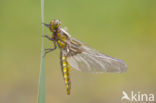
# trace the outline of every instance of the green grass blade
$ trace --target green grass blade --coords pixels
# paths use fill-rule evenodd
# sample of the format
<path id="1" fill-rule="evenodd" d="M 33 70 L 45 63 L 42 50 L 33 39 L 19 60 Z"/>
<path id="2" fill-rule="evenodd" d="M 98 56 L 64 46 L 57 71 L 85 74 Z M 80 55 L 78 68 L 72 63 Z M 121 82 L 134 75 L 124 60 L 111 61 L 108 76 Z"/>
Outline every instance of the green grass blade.
<path id="1" fill-rule="evenodd" d="M 41 66 L 40 75 L 39 88 L 38 101 L 38 103 L 46 103 L 45 89 L 45 71 L 44 64 L 45 66 L 44 60 L 44 56 L 41 61 Z"/>
<path id="2" fill-rule="evenodd" d="M 44 25 L 42 25 L 42 45 L 41 54 L 41 58 L 40 73 L 39 86 L 38 99 L 38 103 L 46 103 L 46 95 L 45 92 L 46 94 L 45 90 L 46 92 L 45 85 L 45 65 L 44 50 Z M 44 23 L 44 0 L 41 0 L 41 13 L 42 23 Z"/>

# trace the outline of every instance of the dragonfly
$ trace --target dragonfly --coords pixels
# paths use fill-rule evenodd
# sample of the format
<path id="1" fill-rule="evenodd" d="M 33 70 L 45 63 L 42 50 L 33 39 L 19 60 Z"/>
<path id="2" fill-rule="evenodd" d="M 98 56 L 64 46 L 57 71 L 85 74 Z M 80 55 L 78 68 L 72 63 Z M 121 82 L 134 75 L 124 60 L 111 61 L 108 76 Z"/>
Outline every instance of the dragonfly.
<path id="1" fill-rule="evenodd" d="M 70 71 L 71 73 L 71 68 L 73 68 L 79 71 L 93 73 L 97 73 L 110 72 L 119 73 L 124 72 L 127 70 L 127 66 L 126 65 L 122 60 L 111 57 L 104 54 L 92 48 L 91 48 L 82 42 L 72 37 L 71 36 L 65 29 L 61 27 L 61 22 L 62 21 L 53 19 L 54 20 L 51 20 L 49 24 L 42 23 L 47 27 L 48 27 L 52 33 L 51 37 L 45 35 L 45 39 L 46 38 L 53 42 L 54 46 L 55 47 L 51 48 L 45 49 L 45 55 L 50 52 L 54 50 L 58 47 L 60 50 L 60 60 L 61 68 L 64 79 L 66 90 L 67 95 L 70 95 L 71 89 L 71 76 Z"/>

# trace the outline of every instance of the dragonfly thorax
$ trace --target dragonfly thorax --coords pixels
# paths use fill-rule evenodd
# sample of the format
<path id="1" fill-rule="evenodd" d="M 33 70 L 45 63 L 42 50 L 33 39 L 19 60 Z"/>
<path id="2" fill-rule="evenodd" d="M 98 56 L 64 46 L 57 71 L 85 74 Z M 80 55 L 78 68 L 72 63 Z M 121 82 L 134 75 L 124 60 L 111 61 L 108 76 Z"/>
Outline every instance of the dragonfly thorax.
<path id="1" fill-rule="evenodd" d="M 67 35 L 63 34 L 65 33 L 63 32 L 60 30 L 56 33 L 57 43 L 59 46 L 59 47 L 64 48 L 66 45 L 67 37 L 68 39 Z"/>

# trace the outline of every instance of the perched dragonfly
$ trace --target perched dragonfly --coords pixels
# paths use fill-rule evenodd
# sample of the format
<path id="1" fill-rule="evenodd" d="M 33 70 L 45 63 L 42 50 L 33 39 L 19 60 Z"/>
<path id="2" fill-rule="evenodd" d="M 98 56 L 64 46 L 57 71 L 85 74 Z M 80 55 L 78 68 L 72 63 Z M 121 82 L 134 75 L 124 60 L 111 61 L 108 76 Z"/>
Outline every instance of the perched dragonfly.
<path id="1" fill-rule="evenodd" d="M 67 95 L 70 95 L 71 83 L 70 75 L 70 71 L 71 67 L 74 68 L 79 71 L 83 71 L 92 73 L 111 72 L 115 72 L 119 73 L 121 72 L 125 72 L 127 68 L 126 64 L 122 61 L 118 59 L 108 56 L 99 52 L 98 51 L 87 46 L 85 44 L 78 40 L 71 37 L 68 32 L 61 27 L 61 22 L 58 20 L 52 20 L 51 19 L 50 24 L 43 24 L 48 27 L 52 33 L 52 36 L 50 37 L 46 35 L 44 36 L 47 38 L 52 41 L 53 41 L 54 45 L 54 48 L 45 49 L 45 54 L 46 54 L 56 49 L 57 47 L 57 45 L 60 49 L 60 56 L 61 68 L 64 79 L 65 84 L 66 88 Z"/>

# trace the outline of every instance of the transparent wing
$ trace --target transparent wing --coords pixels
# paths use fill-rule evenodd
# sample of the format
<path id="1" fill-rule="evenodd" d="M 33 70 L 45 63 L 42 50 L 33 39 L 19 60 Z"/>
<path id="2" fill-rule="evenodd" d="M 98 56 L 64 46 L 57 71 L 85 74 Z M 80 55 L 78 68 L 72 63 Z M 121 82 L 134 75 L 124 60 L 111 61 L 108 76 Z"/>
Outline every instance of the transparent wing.
<path id="1" fill-rule="evenodd" d="M 126 64 L 122 61 L 118 59 L 108 56 L 99 52 L 95 50 L 90 48 L 81 42 L 77 40 L 72 38 L 67 44 L 68 44 L 67 50 L 63 52 L 68 52 L 67 60 L 71 66 L 73 68 L 74 68 L 79 71 L 89 72 L 93 73 L 108 72 L 124 72 L 128 69 L 127 68 Z"/>

